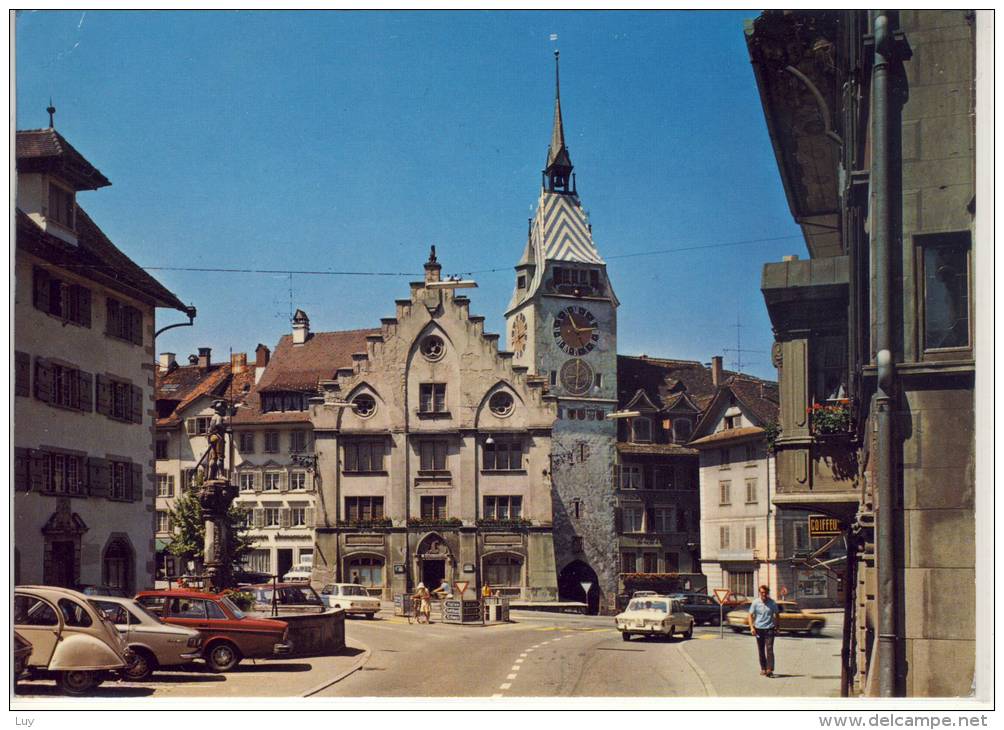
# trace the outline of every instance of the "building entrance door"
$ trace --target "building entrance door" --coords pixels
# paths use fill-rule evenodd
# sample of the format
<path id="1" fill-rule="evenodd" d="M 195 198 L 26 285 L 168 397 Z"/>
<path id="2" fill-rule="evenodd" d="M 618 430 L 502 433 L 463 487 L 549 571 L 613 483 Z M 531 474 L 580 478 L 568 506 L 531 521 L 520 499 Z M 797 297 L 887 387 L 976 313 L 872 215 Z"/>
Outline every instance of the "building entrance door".
<path id="1" fill-rule="evenodd" d="M 276 573 L 280 580 L 281 580 L 284 575 L 290 571 L 293 566 L 293 550 L 290 548 L 281 548 L 277 550 Z"/>
<path id="2" fill-rule="evenodd" d="M 74 572 L 75 547 L 73 541 L 54 541 L 51 545 L 51 576 L 45 581 L 51 585 L 72 588 L 76 588 Z"/>
<path id="3" fill-rule="evenodd" d="M 445 559 L 424 559 L 422 562 L 422 581 L 430 592 L 438 588 L 445 577 Z"/>

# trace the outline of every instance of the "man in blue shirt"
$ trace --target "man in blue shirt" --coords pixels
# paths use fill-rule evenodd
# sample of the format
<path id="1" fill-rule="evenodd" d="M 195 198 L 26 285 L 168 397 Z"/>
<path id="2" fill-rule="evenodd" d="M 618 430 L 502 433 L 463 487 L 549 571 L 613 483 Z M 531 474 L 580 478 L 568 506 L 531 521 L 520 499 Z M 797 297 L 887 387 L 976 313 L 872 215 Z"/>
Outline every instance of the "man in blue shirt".
<path id="1" fill-rule="evenodd" d="M 773 646 L 777 625 L 777 616 L 780 611 L 778 604 L 769 597 L 769 588 L 762 584 L 759 588 L 759 597 L 752 602 L 749 609 L 748 621 L 752 635 L 756 638 L 759 661 L 762 675 L 773 677 L 774 659 Z"/>

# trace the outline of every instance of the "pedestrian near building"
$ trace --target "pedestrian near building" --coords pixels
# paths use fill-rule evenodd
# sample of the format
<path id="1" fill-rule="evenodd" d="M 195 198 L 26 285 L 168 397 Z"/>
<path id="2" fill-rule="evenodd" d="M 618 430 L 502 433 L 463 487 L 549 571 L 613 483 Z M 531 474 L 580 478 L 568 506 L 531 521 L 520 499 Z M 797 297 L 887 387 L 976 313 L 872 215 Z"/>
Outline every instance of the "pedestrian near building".
<path id="1" fill-rule="evenodd" d="M 361 584 L 361 580 L 357 571 L 353 571 L 351 576 L 351 580 L 352 584 L 359 585 Z"/>
<path id="2" fill-rule="evenodd" d="M 492 596 L 492 591 L 490 585 L 486 582 L 483 587 L 482 592 L 482 598 L 488 598 Z"/>
<path id="3" fill-rule="evenodd" d="M 770 598 L 768 586 L 762 584 L 759 588 L 759 596 L 750 604 L 748 620 L 752 635 L 756 639 L 758 655 L 762 675 L 773 678 L 774 660 L 774 654 L 773 647 L 777 624 L 776 620 L 780 609 L 776 602 Z"/>
<path id="4" fill-rule="evenodd" d="M 413 598 L 417 604 L 417 621 L 422 624 L 424 616 L 424 623 L 430 623 L 431 610 L 430 593 L 423 583 L 419 583 Z"/>

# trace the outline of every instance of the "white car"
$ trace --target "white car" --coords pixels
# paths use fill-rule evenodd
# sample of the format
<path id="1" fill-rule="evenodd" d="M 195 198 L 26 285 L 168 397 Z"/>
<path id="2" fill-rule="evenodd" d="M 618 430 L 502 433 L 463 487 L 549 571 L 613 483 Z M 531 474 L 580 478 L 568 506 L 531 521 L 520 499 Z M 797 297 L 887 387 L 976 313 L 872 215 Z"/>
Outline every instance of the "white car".
<path id="1" fill-rule="evenodd" d="M 348 614 L 363 615 L 371 620 L 380 609 L 380 599 L 371 596 L 363 586 L 356 584 L 335 583 L 325 585 L 321 591 L 321 598 L 329 608 L 341 608 Z"/>
<path id="2" fill-rule="evenodd" d="M 196 630 L 165 623 L 131 598 L 102 596 L 90 598 L 91 604 L 113 623 L 126 642 L 129 648 L 135 655 L 135 659 L 120 672 L 123 676 L 132 680 L 146 680 L 156 668 L 185 664 L 201 657 L 202 635 Z"/>
<path id="3" fill-rule="evenodd" d="M 309 582 L 312 576 L 312 565 L 302 563 L 295 566 L 288 572 L 282 576 L 282 582 Z"/>
<path id="4" fill-rule="evenodd" d="M 623 640 L 628 641 L 633 634 L 671 638 L 676 632 L 688 639 L 693 636 L 694 617 L 683 611 L 681 601 L 658 595 L 633 598 L 624 612 L 615 616 L 616 628 L 621 631 Z"/>

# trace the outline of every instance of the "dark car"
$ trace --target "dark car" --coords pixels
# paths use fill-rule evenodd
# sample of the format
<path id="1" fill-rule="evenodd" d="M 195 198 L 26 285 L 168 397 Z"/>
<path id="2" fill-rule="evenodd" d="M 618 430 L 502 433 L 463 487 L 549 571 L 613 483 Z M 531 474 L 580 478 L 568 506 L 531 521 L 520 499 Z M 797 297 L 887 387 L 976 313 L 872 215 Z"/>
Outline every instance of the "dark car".
<path id="1" fill-rule="evenodd" d="M 308 584 L 296 582 L 273 583 L 251 586 L 244 589 L 254 597 L 253 611 L 260 613 L 267 613 L 274 608 L 280 612 L 303 613 L 323 613 L 327 608 L 318 593 Z"/>
<path id="2" fill-rule="evenodd" d="M 197 629 L 203 637 L 203 658 L 214 671 L 223 672 L 231 670 L 244 658 L 271 658 L 290 653 L 293 647 L 288 639 L 288 628 L 285 622 L 269 619 L 249 618 L 226 596 L 184 589 L 172 589 L 157 591 L 142 591 L 136 597 L 136 601 L 167 623 Z"/>
<path id="3" fill-rule="evenodd" d="M 719 603 L 712 597 L 705 594 L 693 593 L 675 593 L 670 596 L 683 604 L 683 611 L 693 616 L 696 623 L 718 626 L 723 617 L 723 610 Z M 725 613 L 732 609 L 726 609 Z"/>
<path id="4" fill-rule="evenodd" d="M 267 583 L 272 580 L 272 576 L 268 573 L 244 570 L 238 570 L 233 573 L 233 580 L 236 585 L 240 587 L 247 586 L 255 586 Z"/>

